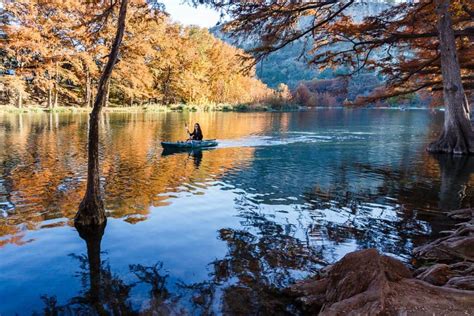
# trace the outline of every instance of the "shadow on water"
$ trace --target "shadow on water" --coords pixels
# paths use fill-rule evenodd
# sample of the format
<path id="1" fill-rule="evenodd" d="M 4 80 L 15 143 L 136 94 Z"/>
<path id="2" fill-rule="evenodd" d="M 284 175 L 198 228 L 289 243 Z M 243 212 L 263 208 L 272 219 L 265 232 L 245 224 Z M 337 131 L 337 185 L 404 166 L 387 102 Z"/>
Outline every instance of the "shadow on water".
<path id="1" fill-rule="evenodd" d="M 203 152 L 205 149 L 190 149 L 192 150 L 186 149 L 177 150 L 171 149 L 164 149 L 161 156 L 165 157 L 175 155 L 180 155 L 187 156 L 188 160 L 191 157 L 197 170 L 200 166 L 202 161 L 203 156 Z M 207 150 L 211 150 L 213 149 L 208 149 Z"/>

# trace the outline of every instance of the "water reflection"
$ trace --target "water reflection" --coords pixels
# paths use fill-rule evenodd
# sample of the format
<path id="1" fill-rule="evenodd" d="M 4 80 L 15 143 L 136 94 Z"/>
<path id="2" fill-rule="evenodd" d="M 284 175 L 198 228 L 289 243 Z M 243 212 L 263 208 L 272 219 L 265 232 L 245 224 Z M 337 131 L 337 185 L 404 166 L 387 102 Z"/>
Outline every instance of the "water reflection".
<path id="1" fill-rule="evenodd" d="M 41 298 L 45 306 L 43 310 L 43 314 L 50 315 L 66 314 L 75 315 L 105 315 L 109 314 L 118 315 L 133 315 L 138 313 L 134 311 L 129 301 L 130 291 L 134 284 L 127 284 L 111 271 L 110 265 L 105 261 L 101 261 L 101 243 L 106 223 L 102 225 L 94 227 L 77 227 L 80 237 L 86 242 L 87 250 L 87 255 L 83 255 L 71 254 L 70 256 L 79 262 L 81 271 L 76 276 L 81 279 L 82 287 L 81 294 L 72 298 L 65 305 L 59 305 L 55 296 L 42 295 Z"/>
<path id="2" fill-rule="evenodd" d="M 441 176 L 441 184 L 439 194 L 439 201 L 441 209 L 458 209 L 464 206 L 471 206 L 469 199 L 469 189 L 471 174 L 474 173 L 474 160 L 472 157 L 464 156 L 442 155 L 436 155 L 435 157 L 438 162 Z"/>
<path id="3" fill-rule="evenodd" d="M 408 260 L 412 248 L 431 238 L 450 224 L 440 210 L 470 206 L 473 195 L 472 185 L 473 159 L 428 155 L 423 151 L 442 122 L 442 116 L 425 111 L 359 110 L 323 110 L 305 113 L 209 113 L 107 114 L 102 118 L 101 162 L 108 221 L 107 232 L 78 233 L 70 226 L 85 186 L 87 115 L 49 114 L 0 115 L 0 172 L 0 272 L 0 294 L 8 304 L 0 307 L 0 314 L 13 314 L 23 307 L 18 297 L 26 297 L 31 305 L 25 313 L 38 311 L 100 314 L 104 312 L 159 314 L 248 314 L 293 311 L 278 289 L 353 250 L 372 247 Z M 182 140 L 184 122 L 200 122 L 206 137 L 220 139 L 220 145 L 217 149 L 167 154 L 162 152 L 160 140 Z M 88 246 L 85 256 L 83 238 Z"/>
<path id="4" fill-rule="evenodd" d="M 268 315 L 277 313 L 286 313 L 290 310 L 296 311 L 296 307 L 291 305 L 288 297 L 280 289 L 294 281 L 295 276 L 294 271 L 304 270 L 308 273 L 325 263 L 317 259 L 320 255 L 291 234 L 294 228 L 278 224 L 254 210 L 241 215 L 249 224 L 259 229 L 255 234 L 248 231 L 225 228 L 218 231 L 218 238 L 226 243 L 228 251 L 224 258 L 209 263 L 212 268 L 208 279 L 204 282 L 190 283 L 185 280 L 171 280 L 163 262 L 159 261 L 149 266 L 138 264 L 129 264 L 128 269 L 133 275 L 132 280 L 126 281 L 112 270 L 109 261 L 102 258 L 105 253 L 101 251 L 101 244 L 106 224 L 99 227 L 77 227 L 79 235 L 86 243 L 87 254 L 69 254 L 79 265 L 80 271 L 74 276 L 80 280 L 81 292 L 64 304 L 59 304 L 56 296 L 44 294 L 40 297 L 44 305 L 43 313 L 49 315 L 65 314 L 82 315 L 133 315 L 138 314 L 177 315 L 189 313 L 208 315 L 218 313 L 229 315 L 256 314 Z M 132 304 L 131 295 L 134 287 L 144 286 L 142 302 L 138 307 Z"/>
<path id="5" fill-rule="evenodd" d="M 162 153 L 163 157 L 181 154 L 187 154 L 188 159 L 192 160 L 196 169 L 199 169 L 200 166 L 202 161 L 203 155 L 203 151 L 207 151 L 202 149 L 182 150 L 174 150 L 164 149 Z"/>
<path id="6" fill-rule="evenodd" d="M 15 116 L 4 114 L 2 141 L 6 144 L 1 150 L 3 192 L 0 197 L 4 216 L 0 220 L 0 236 L 11 236 L 10 241 L 1 240 L 2 244 L 6 242 L 22 243 L 20 226 L 25 226 L 28 230 L 40 228 L 42 223 L 59 218 L 72 218 L 85 189 L 86 159 L 86 137 L 87 119 L 86 115 L 54 114 L 46 115 L 32 114 Z M 115 115 L 113 121 L 106 115 L 108 124 L 103 124 L 101 143 L 102 171 L 108 216 L 124 218 L 130 222 L 136 222 L 147 218 L 149 205 L 162 205 L 162 200 L 158 194 L 175 190 L 184 182 L 202 182 L 207 180 L 207 171 L 216 171 L 209 176 L 216 177 L 227 169 L 231 169 L 244 162 L 251 154 L 252 148 L 241 151 L 234 150 L 233 159 L 225 159 L 226 153 L 218 152 L 201 167 L 205 170 L 198 172 L 203 157 L 198 152 L 191 155 L 195 162 L 188 164 L 188 159 L 181 155 L 160 159 L 161 147 L 155 133 L 165 134 L 168 139 L 179 139 L 180 135 L 176 126 L 186 119 L 172 114 L 151 118 L 146 115 Z M 250 133 L 254 130 L 236 124 L 242 134 Z M 46 224 L 55 226 L 64 225 L 68 221 L 56 221 Z M 211 131 L 209 120 L 203 120 L 203 127 Z M 254 128 L 259 131 L 259 121 L 257 116 Z M 107 125 L 112 129 L 105 129 Z"/>

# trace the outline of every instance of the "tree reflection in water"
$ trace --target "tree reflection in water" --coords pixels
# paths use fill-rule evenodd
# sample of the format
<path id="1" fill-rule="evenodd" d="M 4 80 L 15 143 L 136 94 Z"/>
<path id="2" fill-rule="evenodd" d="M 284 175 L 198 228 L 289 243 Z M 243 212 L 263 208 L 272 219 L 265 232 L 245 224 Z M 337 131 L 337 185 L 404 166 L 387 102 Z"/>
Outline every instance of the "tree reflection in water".
<path id="1" fill-rule="evenodd" d="M 360 250 L 373 247 L 387 253 L 409 258 L 414 247 L 419 246 L 430 240 L 430 234 L 437 237 L 441 231 L 452 228 L 454 222 L 448 219 L 442 211 L 452 210 L 472 206 L 472 197 L 467 193 L 471 176 L 474 171 L 474 157 L 443 155 L 430 155 L 425 163 L 426 171 L 439 170 L 440 183 L 427 185 L 425 178 L 418 179 L 411 174 L 409 168 L 376 167 L 360 164 L 350 170 L 357 168 L 360 175 L 368 174 L 370 178 L 382 180 L 375 188 L 355 191 L 351 190 L 351 182 L 342 168 L 331 184 L 322 189 L 317 186 L 304 194 L 306 205 L 305 209 L 309 212 L 312 220 L 309 234 L 313 239 L 333 242 L 322 246 L 324 251 L 332 251 L 336 244 L 355 242 Z M 393 208 L 384 207 L 383 199 L 387 196 L 395 199 L 399 205 Z M 343 223 L 330 221 L 335 214 L 348 219 Z M 421 204 L 420 201 L 437 201 L 437 205 Z M 398 184 L 410 182 L 408 186 Z"/>
<path id="2" fill-rule="evenodd" d="M 303 276 L 298 271 L 314 272 L 322 265 L 321 256 L 314 248 L 310 247 L 292 234 L 297 230 L 290 225 L 283 225 L 273 221 L 271 217 L 259 211 L 258 206 L 251 209 L 246 206 L 238 213 L 244 229 L 221 228 L 218 233 L 218 238 L 227 244 L 227 254 L 222 258 L 211 263 L 212 267 L 209 281 L 205 282 L 181 286 L 193 292 L 193 301 L 200 309 L 201 314 L 212 314 L 212 310 L 216 309 L 226 315 L 272 315 L 285 314 L 292 311 L 296 308 L 281 289 Z"/>
<path id="3" fill-rule="evenodd" d="M 310 214 L 311 224 L 287 222 L 275 218 L 275 214 L 266 212 L 248 197 L 244 195 L 234 201 L 241 228 L 222 228 L 217 231 L 217 238 L 226 244 L 227 253 L 222 257 L 210 263 L 211 272 L 205 281 L 193 283 L 178 280 L 171 282 L 162 262 L 149 266 L 130 263 L 129 269 L 136 279 L 128 284 L 112 271 L 107 261 L 102 261 L 100 248 L 104 227 L 94 230 L 78 230 L 81 237 L 86 241 L 87 255 L 73 255 L 80 262 L 83 291 L 80 295 L 71 299 L 66 305 L 59 306 L 54 296 L 43 296 L 45 314 L 65 313 L 78 314 L 106 314 L 131 315 L 139 313 L 160 315 L 192 313 L 207 315 L 221 312 L 227 315 L 260 314 L 283 314 L 296 312 L 297 306 L 292 306 L 290 301 L 281 290 L 297 278 L 305 277 L 301 272 L 314 273 L 326 263 L 321 258 L 331 258 L 328 254 L 337 249 L 337 244 L 355 241 L 360 248 L 375 247 L 387 253 L 399 254 L 417 243 L 417 232 L 425 229 L 421 215 L 406 209 L 386 210 L 387 214 L 374 212 L 374 207 L 368 202 L 376 201 L 387 182 L 403 180 L 403 173 L 371 168 L 367 166 L 360 166 L 368 172 L 379 174 L 383 181 L 376 192 L 361 192 L 357 195 L 348 190 L 340 191 L 341 180 L 337 192 L 346 192 L 338 195 L 317 188 L 305 193 L 306 204 L 304 209 L 294 211 Z M 441 176 L 440 207 L 444 209 L 460 206 L 443 203 L 454 201 L 461 203 L 462 187 L 466 185 L 473 170 L 473 159 L 438 157 L 436 161 L 439 165 Z M 146 303 L 139 306 L 133 306 L 130 299 L 132 289 L 141 283 L 147 287 Z M 409 206 L 414 200 L 429 192 L 421 186 L 410 195 L 400 191 L 399 200 Z M 321 215 L 336 211 L 345 212 L 348 220 L 344 223 L 335 223 Z M 456 198 L 442 194 L 459 194 Z M 315 241 L 325 239 L 324 245 Z M 390 216 L 396 216 L 398 220 L 392 220 Z"/>
<path id="4" fill-rule="evenodd" d="M 191 238 L 172 231 L 183 232 L 180 216 L 170 216 L 183 205 L 197 210 L 189 218 L 207 217 L 213 226 L 193 227 L 206 238 L 219 238 L 219 245 L 210 250 L 211 257 L 195 265 L 190 264 L 187 273 L 205 276 L 191 280 L 166 271 L 170 262 L 180 262 L 179 274 L 187 254 L 176 252 L 160 258 L 164 263 L 157 262 L 154 253 L 131 241 L 113 240 L 111 249 L 133 253 L 144 249 L 144 266 L 123 255 L 110 264 L 101 257 L 100 244 L 103 232 L 81 234 L 87 245 L 87 255 L 72 255 L 80 265 L 81 290 L 72 298 L 44 296 L 45 313 L 95 314 L 106 313 L 143 313 L 250 314 L 288 311 L 287 301 L 279 289 L 324 265 L 323 259 L 331 262 L 355 248 L 376 247 L 380 250 L 408 258 L 411 250 L 450 224 L 439 210 L 471 206 L 473 161 L 444 156 L 436 158 L 423 154 L 423 144 L 417 131 L 410 131 L 399 140 L 392 142 L 397 129 L 382 133 L 375 125 L 365 131 L 372 135 L 331 142 L 307 142 L 270 146 L 241 146 L 241 137 L 250 142 L 263 130 L 269 138 L 275 130 L 282 139 L 293 137 L 280 131 L 280 114 L 262 117 L 257 128 L 252 117 L 233 117 L 223 124 L 218 113 L 215 119 L 209 116 L 208 128 L 221 124 L 213 133 L 231 141 L 230 146 L 199 153 L 183 153 L 161 158 L 160 139 L 179 139 L 178 126 L 182 126 L 183 116 L 138 116 L 138 120 L 124 115 L 113 115 L 104 133 L 103 174 L 109 217 L 137 224 L 124 227 L 143 241 L 163 233 L 154 223 L 174 225 L 153 250 L 161 250 L 170 237 L 183 243 L 181 250 L 196 247 L 204 253 L 208 250 L 201 245 L 186 245 Z M 0 218 L 0 242 L 11 263 L 5 267 L 24 273 L 17 263 L 24 259 L 24 251 L 8 252 L 14 244 L 22 245 L 31 238 L 31 232 L 38 230 L 37 239 L 43 241 L 69 229 L 47 229 L 69 224 L 83 190 L 84 156 L 86 117 L 66 116 L 55 124 L 45 123 L 43 115 L 34 122 L 0 136 L 6 145 L 0 151 L 3 180 L 0 184 L 0 210 L 5 216 Z M 319 127 L 340 128 L 316 113 L 290 115 L 290 131 L 327 137 L 327 132 Z M 392 126 L 405 128 L 405 116 L 415 117 L 415 113 L 406 111 Z M 49 291 L 28 286 L 20 290 L 38 297 L 38 291 Z M 69 287 L 68 274 L 57 282 Z M 360 120 L 347 112 L 336 112 L 356 121 Z M 393 113 L 375 111 L 371 115 L 396 115 Z M 385 150 L 388 142 L 401 148 Z M 60 238 L 55 238 L 59 247 L 65 245 Z M 20 297 L 17 289 L 10 297 Z M 318 129 L 308 128 L 301 120 Z M 213 210 L 222 216 L 213 218 Z M 200 210 L 200 201 L 207 206 Z M 236 135 L 225 134 L 228 129 Z"/>
<path id="5" fill-rule="evenodd" d="M 466 205 L 470 206 L 472 201 L 465 201 L 467 197 L 466 192 L 471 174 L 474 173 L 474 157 L 470 156 L 437 155 L 433 157 L 435 157 L 439 164 L 441 179 L 441 184 L 439 194 L 439 201 L 441 209 L 449 210 L 458 209 Z"/>
<path id="6" fill-rule="evenodd" d="M 83 289 L 79 296 L 70 299 L 68 303 L 62 306 L 58 306 L 54 296 L 42 296 L 42 300 L 46 305 L 43 312 L 47 315 L 67 314 L 76 315 L 133 315 L 138 313 L 132 309 L 129 299 L 131 290 L 134 284 L 127 284 L 117 275 L 112 272 L 109 263 L 101 260 L 101 244 L 102 238 L 106 224 L 100 226 L 80 227 L 76 227 L 81 238 L 86 241 L 87 249 L 87 255 L 81 255 L 71 254 L 71 256 L 79 261 L 81 271 L 77 274 L 81 279 Z"/>
<path id="7" fill-rule="evenodd" d="M 65 314 L 94 315 L 104 315 L 108 314 L 121 315 L 148 314 L 163 315 L 193 313 L 208 315 L 221 312 L 228 315 L 257 314 L 265 315 L 276 314 L 284 314 L 295 309 L 281 289 L 301 276 L 295 271 L 313 271 L 322 266 L 321 255 L 314 249 L 292 235 L 293 227 L 279 224 L 260 212 L 257 208 L 250 210 L 246 207 L 246 211 L 240 214 L 246 229 L 221 228 L 218 232 L 218 238 L 227 244 L 227 254 L 222 258 L 210 263 L 211 269 L 209 279 L 203 282 L 189 284 L 181 280 L 170 283 L 162 262 L 149 266 L 134 264 L 129 265 L 130 272 L 135 276 L 136 280 L 128 283 L 112 271 L 108 261 L 101 259 L 101 242 L 104 232 L 105 226 L 85 229 L 77 226 L 80 237 L 86 241 L 87 255 L 70 255 L 80 263 L 80 272 L 76 275 L 81 278 L 82 289 L 81 293 L 62 306 L 58 304 L 55 296 L 42 295 L 44 306 L 43 313 L 49 315 Z M 132 289 L 139 284 L 149 286 L 147 303 L 135 308 L 130 299 Z"/>
<path id="8" fill-rule="evenodd" d="M 137 278 L 139 283 L 143 283 L 150 286 L 149 297 L 149 301 L 146 308 L 140 311 L 141 314 L 150 315 L 180 315 L 185 314 L 185 310 L 182 309 L 179 304 L 180 295 L 171 293 L 167 288 L 168 284 L 167 280 L 168 278 L 168 274 L 164 274 L 163 264 L 162 262 L 158 262 L 152 266 L 145 266 L 137 264 L 133 264 L 129 266 L 130 270 Z"/>

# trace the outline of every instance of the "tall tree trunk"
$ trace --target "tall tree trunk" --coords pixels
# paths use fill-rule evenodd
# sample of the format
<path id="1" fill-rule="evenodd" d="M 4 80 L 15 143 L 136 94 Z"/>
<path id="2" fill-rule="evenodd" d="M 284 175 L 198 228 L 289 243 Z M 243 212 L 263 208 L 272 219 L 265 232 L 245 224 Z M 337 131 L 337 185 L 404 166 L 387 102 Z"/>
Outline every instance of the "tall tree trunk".
<path id="1" fill-rule="evenodd" d="M 59 73 L 58 68 L 59 66 L 57 61 L 55 64 L 55 74 L 54 91 L 54 99 L 53 108 L 56 108 L 57 106 L 58 100 L 58 96 L 59 78 Z"/>
<path id="2" fill-rule="evenodd" d="M 93 100 L 95 100 L 96 90 L 95 91 L 94 86 L 93 88 L 91 83 L 90 100 L 90 105 L 89 103 L 88 107 L 93 107 Z"/>
<path id="3" fill-rule="evenodd" d="M 51 109 L 52 107 L 52 90 L 50 86 L 48 89 L 48 96 L 47 103 L 48 109 Z"/>
<path id="4" fill-rule="evenodd" d="M 53 108 L 56 108 L 58 104 L 58 84 L 56 83 L 54 83 L 54 97 Z"/>
<path id="5" fill-rule="evenodd" d="M 88 144 L 88 170 L 86 192 L 84 197 L 80 204 L 79 209 L 76 215 L 75 220 L 76 225 L 102 225 L 106 220 L 104 205 L 101 194 L 100 184 L 99 163 L 99 122 L 100 114 L 104 101 L 106 85 L 110 78 L 114 66 L 117 60 L 118 55 L 125 28 L 125 22 L 128 0 L 122 0 L 121 2 L 119 15 L 116 35 L 112 46 L 108 61 L 100 78 L 92 112 L 90 114 L 90 118 Z"/>
<path id="6" fill-rule="evenodd" d="M 85 93 L 84 106 L 87 108 L 89 108 L 91 103 L 91 81 L 89 69 L 86 66 L 86 88 Z"/>
<path id="7" fill-rule="evenodd" d="M 110 80 L 108 80 L 106 87 L 106 94 L 104 99 L 104 103 L 103 105 L 104 107 L 108 107 L 109 103 L 110 89 Z"/>
<path id="8" fill-rule="evenodd" d="M 439 46 L 441 57 L 441 68 L 443 80 L 443 92 L 445 111 L 444 127 L 440 138 L 429 145 L 428 151 L 435 153 L 444 153 L 465 154 L 474 153 L 474 133 L 470 121 L 467 101 L 462 84 L 460 67 L 456 49 L 456 46 L 451 16 L 449 9 L 451 0 L 435 0 L 437 18 L 438 16 L 437 28 L 439 35 Z"/>
<path id="9" fill-rule="evenodd" d="M 22 108 L 23 100 L 23 95 L 21 91 L 18 91 L 18 108 L 22 109 L 20 108 Z"/>
<path id="10" fill-rule="evenodd" d="M 170 102 L 170 98 L 169 94 L 171 77 L 172 73 L 172 69 L 171 66 L 168 66 L 166 79 L 164 80 L 163 89 L 163 99 L 162 103 L 166 105 L 168 105 Z"/>

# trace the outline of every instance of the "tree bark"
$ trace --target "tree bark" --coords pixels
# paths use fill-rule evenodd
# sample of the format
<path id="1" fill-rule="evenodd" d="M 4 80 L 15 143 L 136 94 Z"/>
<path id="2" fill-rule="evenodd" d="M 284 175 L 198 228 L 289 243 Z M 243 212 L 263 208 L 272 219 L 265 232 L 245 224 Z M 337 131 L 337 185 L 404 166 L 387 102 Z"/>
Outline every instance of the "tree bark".
<path id="1" fill-rule="evenodd" d="M 56 108 L 58 103 L 58 85 L 56 82 L 54 85 L 54 97 L 53 108 Z"/>
<path id="2" fill-rule="evenodd" d="M 106 87 L 106 94 L 104 100 L 104 105 L 102 106 L 107 107 L 109 106 L 110 87 L 110 80 L 108 80 Z"/>
<path id="3" fill-rule="evenodd" d="M 116 35 L 112 46 L 108 61 L 100 78 L 92 112 L 90 114 L 90 119 L 88 141 L 88 170 L 86 192 L 84 197 L 80 204 L 79 209 L 76 215 L 75 220 L 76 225 L 102 225 L 106 220 L 104 205 L 103 200 L 101 195 L 99 167 L 99 122 L 100 114 L 104 101 L 106 85 L 110 78 L 114 66 L 117 60 L 120 46 L 123 36 L 125 28 L 125 22 L 128 0 L 122 0 L 121 2 Z"/>
<path id="4" fill-rule="evenodd" d="M 163 104 L 167 105 L 172 102 L 170 102 L 170 84 L 172 72 L 172 70 L 171 66 L 168 66 L 166 79 L 164 80 L 163 91 Z"/>
<path id="5" fill-rule="evenodd" d="M 53 108 L 55 108 L 57 107 L 58 99 L 58 93 L 59 79 L 58 62 L 56 62 L 55 65 L 55 69 L 56 75 L 55 73 L 54 91 L 54 99 Z"/>
<path id="6" fill-rule="evenodd" d="M 474 153 L 474 133 L 470 121 L 467 101 L 462 84 L 460 67 L 456 49 L 456 45 L 451 16 L 449 9 L 451 0 L 435 0 L 437 18 L 438 16 L 437 28 L 439 36 L 439 46 L 441 58 L 441 69 L 443 81 L 443 95 L 445 107 L 445 118 L 443 131 L 440 138 L 428 146 L 428 151 L 435 153 L 468 154 Z"/>
<path id="7" fill-rule="evenodd" d="M 51 88 L 48 88 L 48 96 L 47 103 L 48 109 L 51 109 L 52 107 L 52 92 Z"/>
<path id="8" fill-rule="evenodd" d="M 92 82 L 91 85 L 90 98 L 90 102 L 88 106 L 89 107 L 91 107 L 92 109 L 93 105 L 93 100 L 95 100 L 96 94 L 95 94 L 96 92 L 94 88 L 93 86 L 92 88 Z"/>
<path id="9" fill-rule="evenodd" d="M 91 82 L 90 73 L 88 68 L 86 68 L 86 88 L 85 95 L 84 104 L 86 108 L 89 108 L 91 103 Z"/>
<path id="10" fill-rule="evenodd" d="M 18 108 L 20 108 L 21 110 L 23 101 L 23 96 L 21 91 L 19 91 L 18 94 Z"/>

